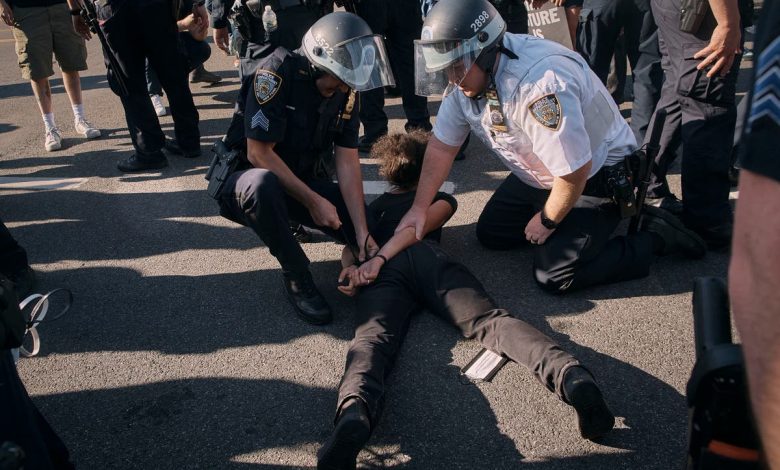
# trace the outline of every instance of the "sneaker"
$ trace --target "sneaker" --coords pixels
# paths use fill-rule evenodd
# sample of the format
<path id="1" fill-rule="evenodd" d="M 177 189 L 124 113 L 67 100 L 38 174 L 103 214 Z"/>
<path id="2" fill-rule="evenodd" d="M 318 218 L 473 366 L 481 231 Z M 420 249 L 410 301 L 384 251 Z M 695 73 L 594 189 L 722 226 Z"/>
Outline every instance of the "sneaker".
<path id="1" fill-rule="evenodd" d="M 76 132 L 82 135 L 88 139 L 93 139 L 97 138 L 101 136 L 101 131 L 84 118 L 74 120 L 74 125 Z"/>
<path id="2" fill-rule="evenodd" d="M 212 84 L 219 83 L 222 79 L 220 76 L 212 72 L 206 70 L 203 65 L 201 65 L 191 72 L 190 77 L 190 83 L 199 83 L 199 82 Z"/>
<path id="3" fill-rule="evenodd" d="M 167 115 L 167 109 L 165 105 L 162 100 L 162 95 L 151 94 L 150 97 L 152 103 L 157 116 L 160 117 Z"/>
<path id="4" fill-rule="evenodd" d="M 55 127 L 46 130 L 45 141 L 45 149 L 51 152 L 62 148 L 62 138 L 60 134 L 61 130 Z"/>
<path id="5" fill-rule="evenodd" d="M 285 274 L 284 279 L 285 294 L 295 309 L 298 316 L 306 322 L 315 325 L 324 325 L 332 322 L 332 313 L 330 308 L 323 296 L 318 290 L 312 278 L 311 274 L 307 272 L 303 275 Z"/>
<path id="6" fill-rule="evenodd" d="M 575 408 L 578 420 L 578 428 L 581 435 L 584 439 L 594 440 L 602 437 L 614 428 L 614 416 L 604 401 L 602 394 L 591 374 L 584 367 L 576 366 L 565 371 L 563 388 L 565 396 L 571 406 Z"/>
<path id="7" fill-rule="evenodd" d="M 318 459 L 317 470 L 334 470 L 355 469 L 357 457 L 360 451 L 366 444 L 371 434 L 370 421 L 363 402 L 357 398 L 351 398 L 344 405 L 332 434 L 317 454 Z"/>
<path id="8" fill-rule="evenodd" d="M 685 227 L 683 223 L 674 215 L 662 209 L 651 206 L 645 206 L 643 210 L 643 215 L 640 230 L 650 232 L 659 236 L 663 241 L 663 248 L 659 254 L 664 255 L 675 253 L 681 253 L 687 257 L 694 259 L 702 258 L 706 254 L 707 246 L 700 236 L 693 231 Z"/>

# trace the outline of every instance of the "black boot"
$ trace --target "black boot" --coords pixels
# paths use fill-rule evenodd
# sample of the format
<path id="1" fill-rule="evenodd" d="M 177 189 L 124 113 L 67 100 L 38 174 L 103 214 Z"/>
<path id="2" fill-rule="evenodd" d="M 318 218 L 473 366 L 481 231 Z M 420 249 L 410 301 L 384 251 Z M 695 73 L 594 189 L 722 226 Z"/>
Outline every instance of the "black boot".
<path id="1" fill-rule="evenodd" d="M 593 440 L 601 437 L 611 431 L 614 425 L 614 416 L 605 403 L 601 392 L 590 373 L 582 367 L 576 366 L 565 371 L 563 388 L 564 394 L 570 405 L 575 408 L 578 418 L 578 426 L 581 436 L 586 439 Z"/>
<path id="2" fill-rule="evenodd" d="M 707 246 L 703 240 L 693 231 L 685 227 L 681 221 L 671 213 L 662 209 L 651 206 L 645 206 L 642 211 L 644 213 L 640 230 L 646 231 L 656 235 L 662 239 L 663 243 L 661 248 L 654 251 L 661 255 L 666 255 L 674 253 L 681 253 L 688 258 L 697 259 L 702 257 L 706 254 Z"/>
<path id="3" fill-rule="evenodd" d="M 308 323 L 315 325 L 324 325 L 332 322 L 332 311 L 324 298 L 318 290 L 309 272 L 297 275 L 292 273 L 284 273 L 284 283 L 286 295 L 294 307 L 299 317 Z"/>
<path id="4" fill-rule="evenodd" d="M 161 169 L 168 166 L 168 162 L 162 152 L 158 152 L 155 156 L 150 159 L 138 157 L 138 154 L 133 154 L 126 159 L 121 161 L 117 164 L 117 168 L 121 171 L 126 173 L 139 172 Z"/>
<path id="5" fill-rule="evenodd" d="M 356 466 L 357 455 L 367 442 L 370 436 L 370 422 L 365 405 L 361 399 L 351 398 L 344 403 L 332 434 L 317 454 L 318 459 L 317 470 L 354 470 Z"/>

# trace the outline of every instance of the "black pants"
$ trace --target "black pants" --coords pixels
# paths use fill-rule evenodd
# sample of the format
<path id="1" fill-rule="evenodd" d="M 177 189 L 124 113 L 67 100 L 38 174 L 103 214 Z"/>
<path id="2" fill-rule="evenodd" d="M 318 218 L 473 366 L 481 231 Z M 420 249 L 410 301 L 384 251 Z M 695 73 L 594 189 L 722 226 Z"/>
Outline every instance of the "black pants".
<path id="1" fill-rule="evenodd" d="M 680 0 L 653 0 L 652 7 L 658 26 L 663 68 L 666 76 L 658 109 L 666 109 L 667 115 L 660 143 L 660 149 L 648 196 L 661 197 L 670 193 L 666 179 L 667 173 L 681 146 L 683 156 L 681 170 L 684 207 L 684 222 L 692 228 L 706 229 L 732 223 L 732 214 L 729 202 L 730 182 L 729 175 L 730 157 L 736 120 L 735 94 L 741 56 L 736 56 L 733 66 L 725 77 L 706 78 L 706 71 L 699 71 L 695 68 L 702 60 L 693 59 L 693 55 L 708 44 L 712 31 L 711 27 L 694 35 L 679 31 Z"/>
<path id="2" fill-rule="evenodd" d="M 208 42 L 195 40 L 189 32 L 179 32 L 179 50 L 184 55 L 187 71 L 191 72 L 206 62 L 209 58 L 211 54 L 211 48 Z M 154 69 L 147 62 L 146 71 L 146 76 L 149 95 L 163 95 L 162 87 L 158 77 Z"/>
<path id="3" fill-rule="evenodd" d="M 615 45 L 622 29 L 624 36 L 625 52 L 632 68 L 634 97 L 631 126 L 638 142 L 642 143 L 653 112 L 659 99 L 663 79 L 656 27 L 649 0 L 585 0 L 581 11 L 577 34 L 578 49 L 602 82 L 606 84 L 610 69 L 610 63 L 615 52 Z"/>
<path id="4" fill-rule="evenodd" d="M 28 260 L 26 252 L 23 247 L 18 244 L 0 218 L 0 274 L 9 277 L 13 277 L 22 270 L 28 267 Z"/>
<path id="5" fill-rule="evenodd" d="M 289 222 L 293 221 L 322 231 L 337 240 L 355 245 L 355 230 L 345 203 L 342 197 L 338 184 L 329 181 L 311 180 L 305 182 L 312 190 L 329 201 L 336 207 L 343 228 L 339 230 L 319 226 L 314 223 L 308 210 L 298 201 L 286 194 L 277 176 L 269 170 L 253 168 L 232 174 L 225 184 L 219 202 L 222 216 L 242 225 L 252 228 L 269 249 L 270 253 L 279 261 L 284 272 L 300 274 L 307 272 L 310 262 L 291 231 Z"/>
<path id="6" fill-rule="evenodd" d="M 416 127 L 430 129 L 430 116 L 427 106 L 427 98 L 415 95 L 414 46 L 413 41 L 420 38 L 422 22 L 418 0 L 363 0 L 356 4 L 357 13 L 368 23 L 374 33 L 384 36 L 387 50 L 397 84 L 401 91 L 403 107 L 407 121 L 406 128 Z M 384 89 L 379 88 L 360 93 L 360 118 L 364 128 L 364 133 L 370 141 L 388 132 L 388 119 L 384 109 Z"/>
<path id="7" fill-rule="evenodd" d="M 422 309 L 426 309 L 459 329 L 466 338 L 475 338 L 485 347 L 529 368 L 544 386 L 565 401 L 562 386 L 564 372 L 569 368 L 579 364 L 576 359 L 535 328 L 497 307 L 482 285 L 466 267 L 452 260 L 435 242 L 423 241 L 408 248 L 388 261 L 373 284 L 361 289 L 357 297 L 357 327 L 347 355 L 345 370 L 339 387 L 338 410 L 349 397 L 358 397 L 366 403 L 374 425 L 378 419 L 384 395 L 384 381 L 391 369 L 408 327 L 411 315 Z"/>
<path id="8" fill-rule="evenodd" d="M 590 286 L 640 278 L 648 275 L 653 256 L 651 235 L 641 232 L 633 235 L 610 238 L 621 219 L 617 207 L 613 202 L 602 197 L 582 196 L 570 212 L 544 244 L 535 246 L 533 267 L 535 280 L 543 289 L 555 293 L 560 293 Z M 549 195 L 549 190 L 537 189 L 524 184 L 515 175 L 509 175 L 487 203 L 478 221 L 477 228 L 477 237 L 483 245 L 490 249 L 505 250 L 528 245 L 524 231 L 531 218 L 542 209 Z M 593 176 L 586 187 L 585 194 L 603 196 L 590 188 Z"/>
<path id="9" fill-rule="evenodd" d="M 75 468 L 70 462 L 68 450 L 62 441 L 48 423 L 31 400 L 19 377 L 9 350 L 0 350 L 0 417 L 0 443 L 10 441 L 22 448 L 25 453 L 24 468 L 40 470 L 57 469 L 71 469 Z"/>
<path id="10" fill-rule="evenodd" d="M 120 96 L 124 110 L 133 146 L 140 159 L 153 160 L 164 158 L 161 150 L 164 145 L 165 137 L 149 97 L 145 76 L 146 59 L 156 72 L 169 100 L 177 142 L 184 152 L 194 152 L 200 149 L 199 116 L 194 104 L 188 81 L 188 72 L 185 59 L 178 49 L 178 34 L 169 1 L 162 0 L 114 0 L 97 9 L 99 18 L 104 21 L 103 30 L 120 64 L 129 93 L 126 97 L 120 93 L 114 75 L 117 71 L 109 71 L 109 82 L 113 91 Z"/>

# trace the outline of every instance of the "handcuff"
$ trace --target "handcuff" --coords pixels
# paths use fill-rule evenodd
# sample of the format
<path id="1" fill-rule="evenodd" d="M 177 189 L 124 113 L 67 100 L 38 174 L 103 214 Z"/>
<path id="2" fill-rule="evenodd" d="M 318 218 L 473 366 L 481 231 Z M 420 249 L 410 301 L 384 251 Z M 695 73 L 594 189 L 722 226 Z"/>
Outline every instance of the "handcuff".
<path id="1" fill-rule="evenodd" d="M 353 265 L 358 267 L 374 258 L 379 258 L 383 260 L 383 264 L 387 264 L 388 260 L 384 255 L 377 253 L 361 262 L 359 259 L 359 253 L 356 252 L 354 247 L 349 243 L 343 225 L 339 229 L 342 236 L 347 242 L 346 244 L 353 257 Z M 371 236 L 370 232 L 366 237 L 363 245 L 364 253 L 368 254 L 368 240 Z M 349 279 L 345 278 L 338 283 L 339 286 L 344 287 L 349 286 Z"/>

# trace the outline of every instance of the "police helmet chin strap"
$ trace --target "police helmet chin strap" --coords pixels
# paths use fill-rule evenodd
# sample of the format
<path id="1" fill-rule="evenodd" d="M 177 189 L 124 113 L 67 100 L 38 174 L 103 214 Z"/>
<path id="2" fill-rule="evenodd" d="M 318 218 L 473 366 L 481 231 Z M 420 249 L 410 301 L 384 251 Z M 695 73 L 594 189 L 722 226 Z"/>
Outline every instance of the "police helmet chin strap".
<path id="1" fill-rule="evenodd" d="M 474 64 L 487 73 L 488 77 L 488 81 L 487 85 L 483 91 L 470 99 L 478 101 L 484 98 L 489 90 L 495 91 L 494 69 L 497 62 L 499 54 L 502 53 L 511 59 L 518 59 L 518 56 L 512 51 L 503 46 L 503 36 L 492 46 L 481 53 Z"/>

